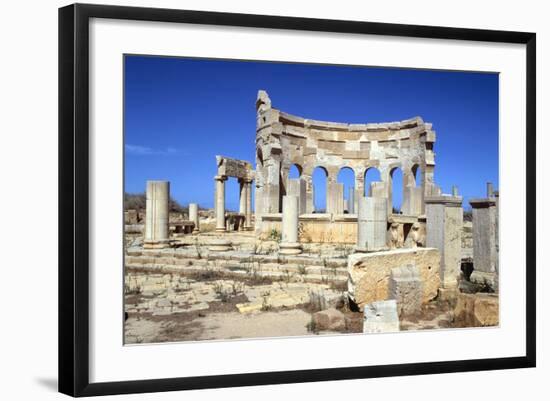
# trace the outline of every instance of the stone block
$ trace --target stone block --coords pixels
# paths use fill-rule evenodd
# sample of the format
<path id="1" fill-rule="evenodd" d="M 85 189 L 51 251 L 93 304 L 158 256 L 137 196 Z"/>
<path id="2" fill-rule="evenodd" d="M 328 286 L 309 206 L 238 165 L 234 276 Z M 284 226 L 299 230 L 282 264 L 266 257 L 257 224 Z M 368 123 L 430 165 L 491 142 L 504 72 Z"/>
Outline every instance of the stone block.
<path id="1" fill-rule="evenodd" d="M 315 288 L 310 289 L 309 296 L 309 301 L 312 306 L 315 310 L 323 310 L 331 308 L 336 308 L 341 306 L 344 302 L 342 293 L 337 293 L 333 291 L 326 291 L 322 288 Z"/>
<path id="2" fill-rule="evenodd" d="M 348 290 L 350 298 L 362 309 L 365 305 L 377 301 L 390 299 L 389 284 L 392 269 L 411 264 L 415 265 L 419 272 L 423 285 L 422 303 L 426 303 L 436 297 L 440 286 L 439 270 L 440 266 L 440 255 L 438 250 L 433 248 L 404 248 L 370 253 L 358 253 L 348 256 Z"/>
<path id="3" fill-rule="evenodd" d="M 345 329 L 345 317 L 343 313 L 333 308 L 328 309 L 314 313 L 312 317 L 312 321 L 316 330 L 321 330 L 340 331 Z"/>
<path id="4" fill-rule="evenodd" d="M 499 279 L 497 273 L 488 273 L 480 271 L 474 271 L 470 275 L 469 281 L 473 283 L 481 286 L 485 286 L 489 288 L 494 292 L 498 292 L 499 288 Z"/>
<path id="5" fill-rule="evenodd" d="M 457 303 L 454 312 L 454 323 L 456 327 L 472 327 L 495 326 L 499 326 L 499 299 L 498 295 L 485 293 L 468 294 L 460 293 L 457 298 Z"/>
<path id="6" fill-rule="evenodd" d="M 410 316 L 420 312 L 422 306 L 423 294 L 423 284 L 418 269 L 413 265 L 409 265 L 391 269 L 390 282 L 390 298 L 396 300 L 398 311 L 399 316 Z"/>
<path id="7" fill-rule="evenodd" d="M 397 302 L 394 300 L 387 300 L 385 301 L 377 301 L 364 306 L 364 314 L 363 333 L 380 333 L 397 332 L 400 330 L 399 325 L 399 320 L 397 308 Z"/>

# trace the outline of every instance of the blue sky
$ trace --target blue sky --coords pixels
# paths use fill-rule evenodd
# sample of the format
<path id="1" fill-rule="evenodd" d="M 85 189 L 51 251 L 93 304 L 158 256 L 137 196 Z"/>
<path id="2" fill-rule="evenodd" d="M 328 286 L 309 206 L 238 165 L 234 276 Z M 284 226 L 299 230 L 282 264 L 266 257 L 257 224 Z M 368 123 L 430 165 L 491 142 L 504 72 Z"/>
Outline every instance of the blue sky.
<path id="1" fill-rule="evenodd" d="M 147 179 L 165 179 L 171 181 L 171 195 L 183 205 L 195 201 L 202 207 L 213 207 L 214 189 L 213 177 L 216 173 L 215 154 L 254 162 L 255 148 L 255 102 L 258 89 L 265 89 L 269 94 L 274 108 L 311 119 L 353 123 L 398 121 L 418 116 L 432 123 L 437 136 L 435 147 L 436 158 L 435 179 L 445 192 L 450 192 L 452 185 L 458 185 L 460 194 L 467 198 L 485 196 L 485 182 L 490 181 L 498 188 L 498 74 L 361 67 L 156 57 L 125 56 L 124 116 L 125 120 L 125 192 L 142 193 Z M 238 209 L 238 185 L 235 178 L 226 182 L 226 204 L 228 209 Z M 317 187 L 315 203 L 320 209 L 325 207 L 324 178 L 315 171 L 313 184 Z M 353 173 L 343 170 L 338 179 L 348 187 L 353 185 Z M 395 177 L 396 204 L 401 203 L 400 178 Z"/>

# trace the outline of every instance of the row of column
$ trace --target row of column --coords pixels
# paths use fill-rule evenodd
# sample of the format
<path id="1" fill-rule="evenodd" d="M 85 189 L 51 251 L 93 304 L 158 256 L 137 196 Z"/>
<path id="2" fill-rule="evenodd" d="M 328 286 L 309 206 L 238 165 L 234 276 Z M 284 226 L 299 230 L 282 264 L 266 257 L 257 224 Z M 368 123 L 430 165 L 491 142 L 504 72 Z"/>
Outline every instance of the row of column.
<path id="1" fill-rule="evenodd" d="M 216 231 L 221 232 L 226 232 L 225 205 L 225 182 L 228 178 L 225 176 L 214 176 L 215 184 L 215 201 Z M 244 227 L 245 230 L 252 230 L 252 208 L 251 201 L 252 187 L 251 189 L 252 180 L 239 179 L 240 190 L 239 207 L 239 212 L 245 215 Z"/>

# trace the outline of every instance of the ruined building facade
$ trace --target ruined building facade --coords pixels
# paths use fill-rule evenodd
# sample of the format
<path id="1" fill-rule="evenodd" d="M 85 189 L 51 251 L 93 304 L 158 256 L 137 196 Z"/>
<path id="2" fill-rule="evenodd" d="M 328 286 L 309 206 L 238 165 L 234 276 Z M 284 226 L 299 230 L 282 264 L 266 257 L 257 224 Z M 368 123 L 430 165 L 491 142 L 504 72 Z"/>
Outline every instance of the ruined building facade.
<path id="1" fill-rule="evenodd" d="M 255 191 L 255 211 L 257 219 L 261 219 L 262 215 L 282 212 L 282 196 L 293 193 L 300 197 L 300 214 L 314 213 L 314 201 L 312 177 L 315 168 L 321 167 L 327 175 L 327 214 L 342 214 L 343 184 L 337 183 L 337 175 L 341 169 L 347 167 L 353 170 L 355 178 L 355 188 L 354 205 L 349 205 L 349 209 L 356 210 L 358 196 L 386 197 L 391 212 L 393 172 L 399 167 L 403 173 L 403 195 L 402 214 L 417 216 L 424 213 L 424 197 L 439 194 L 434 182 L 435 157 L 433 148 L 436 137 L 431 125 L 419 117 L 399 122 L 367 124 L 349 124 L 311 120 L 289 114 L 272 107 L 270 98 L 265 91 L 259 91 L 256 104 L 257 114 Z M 381 181 L 372 183 L 369 188 L 365 188 L 364 178 L 367 171 L 372 168 L 379 169 Z M 288 178 L 291 165 L 296 165 L 301 175 L 295 186 Z M 417 188 L 415 174 L 421 174 L 421 185 Z"/>

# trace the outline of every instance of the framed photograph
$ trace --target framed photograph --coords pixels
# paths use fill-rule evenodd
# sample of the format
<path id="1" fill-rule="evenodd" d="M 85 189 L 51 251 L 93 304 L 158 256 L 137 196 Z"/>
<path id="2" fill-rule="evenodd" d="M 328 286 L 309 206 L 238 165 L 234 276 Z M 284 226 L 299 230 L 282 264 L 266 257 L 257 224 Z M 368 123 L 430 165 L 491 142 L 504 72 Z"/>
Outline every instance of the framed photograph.
<path id="1" fill-rule="evenodd" d="M 535 33 L 145 8 L 78 4 L 59 9 L 59 391 L 74 396 L 84 396 L 535 367 L 535 142 Z"/>

